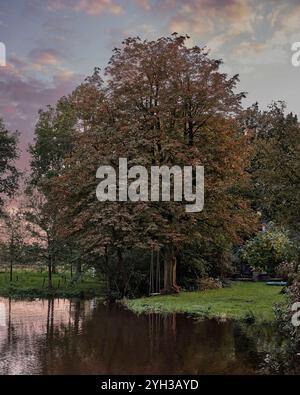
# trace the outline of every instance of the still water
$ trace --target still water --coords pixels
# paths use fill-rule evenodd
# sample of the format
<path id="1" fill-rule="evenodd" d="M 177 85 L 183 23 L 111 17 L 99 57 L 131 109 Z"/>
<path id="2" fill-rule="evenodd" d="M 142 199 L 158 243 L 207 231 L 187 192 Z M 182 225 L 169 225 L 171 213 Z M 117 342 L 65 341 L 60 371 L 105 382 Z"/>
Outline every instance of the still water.
<path id="1" fill-rule="evenodd" d="M 265 332 L 259 329 L 260 337 L 251 337 L 239 326 L 230 322 L 219 322 L 208 320 L 199 322 L 182 315 L 164 315 L 154 314 L 138 316 L 116 305 L 106 306 L 97 300 L 83 301 L 57 299 L 29 301 L 13 301 L 0 297 L 0 374 L 181 374 L 252 374 L 258 372 L 264 359 L 264 348 L 273 337 L 268 328 Z"/>

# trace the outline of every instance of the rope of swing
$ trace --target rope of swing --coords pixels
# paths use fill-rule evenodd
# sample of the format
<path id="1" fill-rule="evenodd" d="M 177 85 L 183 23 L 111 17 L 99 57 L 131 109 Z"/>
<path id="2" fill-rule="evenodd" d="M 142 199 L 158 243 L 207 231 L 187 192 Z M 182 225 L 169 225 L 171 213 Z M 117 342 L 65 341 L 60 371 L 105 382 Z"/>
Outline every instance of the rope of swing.
<path id="1" fill-rule="evenodd" d="M 152 247 L 151 253 L 150 268 L 149 289 L 149 295 L 153 294 L 157 294 L 160 293 L 160 286 L 161 282 L 160 273 L 160 255 L 159 250 L 157 251 L 156 262 L 156 271 L 154 267 L 155 266 L 154 261 L 154 250 Z"/>

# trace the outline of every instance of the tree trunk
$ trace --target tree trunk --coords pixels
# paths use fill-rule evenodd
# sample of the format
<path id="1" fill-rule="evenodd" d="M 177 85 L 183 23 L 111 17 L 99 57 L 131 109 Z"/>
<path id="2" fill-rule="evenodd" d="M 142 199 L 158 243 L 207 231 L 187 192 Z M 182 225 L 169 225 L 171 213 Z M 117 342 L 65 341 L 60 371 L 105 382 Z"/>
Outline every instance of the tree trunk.
<path id="1" fill-rule="evenodd" d="M 13 278 L 13 260 L 11 257 L 10 264 L 10 282 L 12 282 Z"/>
<path id="2" fill-rule="evenodd" d="M 105 268 L 107 280 L 107 297 L 109 301 L 112 299 L 112 283 L 111 274 L 109 268 L 109 262 L 108 249 L 106 245 L 105 250 Z"/>
<path id="3" fill-rule="evenodd" d="M 49 256 L 48 261 L 48 288 L 51 289 L 52 289 L 52 261 L 51 256 Z"/>
<path id="4" fill-rule="evenodd" d="M 163 294 L 168 294 L 177 293 L 181 290 L 180 289 L 176 282 L 176 267 L 177 265 L 176 260 L 176 256 L 173 247 L 170 247 L 167 252 L 165 256 L 164 265 L 164 287 L 162 291 Z"/>
<path id="5" fill-rule="evenodd" d="M 121 297 L 125 297 L 127 292 L 128 283 L 127 282 L 127 275 L 126 270 L 124 266 L 124 263 L 122 251 L 119 248 L 117 252 L 119 269 L 121 273 L 121 288 L 120 286 Z"/>
<path id="6" fill-rule="evenodd" d="M 52 265 L 53 259 L 52 261 L 53 255 L 53 249 L 52 240 L 49 233 L 47 233 L 48 251 L 48 255 L 47 253 L 48 259 L 48 289 L 52 289 L 53 286 L 52 281 Z"/>
<path id="7" fill-rule="evenodd" d="M 52 274 L 57 274 L 56 261 L 55 256 L 53 256 L 52 261 Z"/>
<path id="8" fill-rule="evenodd" d="M 10 282 L 14 281 L 13 280 L 13 265 L 15 257 L 14 250 L 14 248 L 13 245 L 10 249 Z"/>
<path id="9" fill-rule="evenodd" d="M 52 265 L 52 274 L 57 274 L 57 271 L 55 262 L 53 262 Z"/>
<path id="10" fill-rule="evenodd" d="M 76 262 L 75 273 L 75 277 L 76 279 L 80 278 L 80 277 L 82 273 L 82 267 L 80 259 L 79 258 Z"/>
<path id="11" fill-rule="evenodd" d="M 193 141 L 194 137 L 193 126 L 192 121 L 189 121 L 188 124 L 188 134 L 189 142 L 189 146 L 193 146 Z"/>

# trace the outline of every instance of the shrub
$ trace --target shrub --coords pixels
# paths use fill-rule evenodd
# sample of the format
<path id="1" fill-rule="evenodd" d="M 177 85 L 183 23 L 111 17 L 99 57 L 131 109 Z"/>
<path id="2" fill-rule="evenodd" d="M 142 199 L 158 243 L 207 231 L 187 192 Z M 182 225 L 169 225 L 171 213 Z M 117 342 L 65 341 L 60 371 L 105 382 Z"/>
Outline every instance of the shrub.
<path id="1" fill-rule="evenodd" d="M 262 270 L 274 275 L 278 266 L 283 263 L 291 263 L 294 257 L 294 250 L 293 245 L 285 231 L 277 230 L 272 226 L 266 231 L 259 232 L 253 239 L 246 242 L 245 246 L 241 250 L 241 257 L 246 262 L 256 271 L 260 271 Z"/>
<path id="2" fill-rule="evenodd" d="M 292 281 L 295 275 L 296 271 L 296 266 L 295 262 L 283 262 L 278 265 L 276 269 L 276 274 L 280 277 L 287 281 L 291 280 Z"/>
<path id="3" fill-rule="evenodd" d="M 211 278 L 210 277 L 208 278 L 202 278 L 197 280 L 198 289 L 202 291 L 212 289 L 217 289 L 222 288 L 222 283 L 220 280 Z"/>
<path id="4" fill-rule="evenodd" d="M 294 278 L 292 284 L 288 287 L 287 291 L 289 298 L 292 303 L 296 302 L 300 302 L 300 274 L 296 274 Z"/>

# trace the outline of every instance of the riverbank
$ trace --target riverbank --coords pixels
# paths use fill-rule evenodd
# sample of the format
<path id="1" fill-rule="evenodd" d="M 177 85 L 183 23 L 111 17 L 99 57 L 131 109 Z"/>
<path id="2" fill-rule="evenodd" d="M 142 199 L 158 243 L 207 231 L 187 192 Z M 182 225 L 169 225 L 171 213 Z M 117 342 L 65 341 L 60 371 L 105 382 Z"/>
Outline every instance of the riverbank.
<path id="1" fill-rule="evenodd" d="M 274 305 L 284 303 L 285 295 L 280 293 L 283 287 L 277 286 L 268 286 L 264 283 L 242 282 L 236 282 L 230 287 L 212 290 L 193 292 L 182 292 L 177 295 L 164 295 L 127 300 L 123 303 L 130 310 L 138 314 L 150 312 L 163 313 L 184 313 L 204 318 L 211 318 L 239 320 L 247 320 L 259 322 L 270 322 L 274 320 Z M 13 274 L 13 281 L 9 282 L 9 272 L 0 272 L 0 296 L 17 299 L 26 298 L 32 299 L 53 297 L 62 298 L 91 298 L 104 295 L 104 283 L 98 278 L 86 273 L 77 281 L 71 278 L 70 273 L 53 274 L 53 289 L 47 289 L 47 272 L 24 270 L 16 270 Z"/>
<path id="2" fill-rule="evenodd" d="M 89 274 L 84 274 L 76 281 L 67 273 L 53 274 L 52 283 L 52 289 L 48 288 L 47 272 L 24 270 L 18 270 L 13 273 L 13 282 L 9 281 L 9 272 L 0 272 L 0 296 L 5 297 L 9 297 L 17 299 L 22 298 L 46 298 L 50 297 L 65 298 L 71 298 L 75 297 L 86 298 L 90 298 L 103 295 L 103 283 L 99 278 L 93 277 Z"/>
<path id="3" fill-rule="evenodd" d="M 283 303 L 286 300 L 284 294 L 281 294 L 282 287 L 278 286 L 269 286 L 264 283 L 242 282 L 236 282 L 230 287 L 212 290 L 193 292 L 182 292 L 177 295 L 165 295 L 129 300 L 124 303 L 129 310 L 139 314 L 148 312 L 165 313 L 184 313 L 206 318 L 230 319 L 235 320 L 247 320 L 261 322 L 272 322 L 275 318 L 273 308 L 275 304 Z"/>

